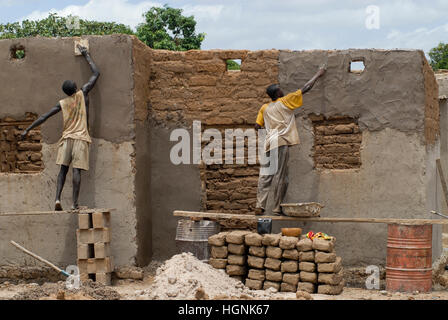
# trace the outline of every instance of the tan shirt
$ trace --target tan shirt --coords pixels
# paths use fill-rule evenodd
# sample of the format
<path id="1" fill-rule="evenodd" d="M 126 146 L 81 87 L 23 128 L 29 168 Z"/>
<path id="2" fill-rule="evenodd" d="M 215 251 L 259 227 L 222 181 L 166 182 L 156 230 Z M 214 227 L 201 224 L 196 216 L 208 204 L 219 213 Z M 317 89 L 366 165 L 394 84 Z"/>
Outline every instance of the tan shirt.
<path id="1" fill-rule="evenodd" d="M 88 131 L 87 116 L 84 95 L 83 91 L 79 90 L 78 92 L 60 101 L 61 109 L 62 107 L 63 119 L 64 123 L 63 132 L 61 140 L 69 138 L 77 140 L 83 140 L 90 143 L 92 142 L 91 138 Z"/>
<path id="2" fill-rule="evenodd" d="M 294 110 L 302 105 L 302 93 L 300 89 L 298 91 L 291 93 L 284 97 L 278 99 L 274 102 L 263 106 L 260 111 L 259 116 L 257 119 L 257 123 L 265 126 L 266 129 L 265 152 L 284 145 L 295 145 L 300 143 L 297 127 L 296 127 Z"/>

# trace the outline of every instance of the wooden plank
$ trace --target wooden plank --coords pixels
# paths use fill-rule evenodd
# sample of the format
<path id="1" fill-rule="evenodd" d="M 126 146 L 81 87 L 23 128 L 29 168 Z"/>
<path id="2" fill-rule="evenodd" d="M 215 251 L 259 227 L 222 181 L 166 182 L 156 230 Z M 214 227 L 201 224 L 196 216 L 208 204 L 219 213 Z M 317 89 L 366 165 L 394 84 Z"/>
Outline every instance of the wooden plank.
<path id="1" fill-rule="evenodd" d="M 443 172 L 440 159 L 437 159 L 436 161 L 437 169 L 440 178 L 445 200 L 448 207 L 448 190 L 445 178 Z"/>
<path id="2" fill-rule="evenodd" d="M 41 211 L 19 212 L 10 212 L 0 213 L 0 217 L 13 216 L 39 216 L 46 215 L 67 214 L 85 214 L 97 212 L 111 212 L 117 210 L 115 209 L 81 209 L 83 210 L 72 211 L 68 210 L 64 211 Z"/>
<path id="3" fill-rule="evenodd" d="M 374 223 L 397 224 L 417 225 L 432 224 L 442 224 L 440 225 L 448 224 L 448 219 L 407 219 L 385 218 L 334 218 L 318 217 L 304 218 L 280 216 L 261 216 L 249 215 L 208 212 L 199 212 L 181 211 L 177 210 L 172 214 L 177 217 L 200 218 L 214 220 L 226 219 L 245 220 L 250 220 L 255 221 L 259 218 L 270 218 L 274 221 L 286 221 L 309 222 L 318 222 L 341 223 Z"/>

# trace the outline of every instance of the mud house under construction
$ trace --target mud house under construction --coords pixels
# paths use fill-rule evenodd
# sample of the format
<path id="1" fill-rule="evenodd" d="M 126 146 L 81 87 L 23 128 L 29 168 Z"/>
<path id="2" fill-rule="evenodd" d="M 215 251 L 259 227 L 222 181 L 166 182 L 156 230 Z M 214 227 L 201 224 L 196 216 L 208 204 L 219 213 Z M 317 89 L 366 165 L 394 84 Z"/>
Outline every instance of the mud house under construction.
<path id="1" fill-rule="evenodd" d="M 193 120 L 201 121 L 202 129 L 213 128 L 220 130 L 253 128 L 258 110 L 268 100 L 264 90 L 270 83 L 279 83 L 285 92 L 296 90 L 306 82 L 323 62 L 329 63 L 327 73 L 305 97 L 297 121 L 301 145 L 291 148 L 288 202 L 316 201 L 326 205 L 320 214 L 326 217 L 431 218 L 430 210 L 440 210 L 443 197 L 436 171 L 436 159 L 441 158 L 444 166 L 448 165 L 446 148 L 441 147 L 440 128 L 446 130 L 446 117 L 440 118 L 438 91 L 436 79 L 421 50 L 343 50 L 339 51 L 229 50 L 198 50 L 178 52 L 151 49 L 130 35 L 88 36 L 91 53 L 103 73 L 91 95 L 90 131 L 93 138 L 90 169 L 83 177 L 80 204 L 95 208 L 116 208 L 111 217 L 112 251 L 116 265 L 146 265 L 152 258 L 166 259 L 176 252 L 175 239 L 177 221 L 172 210 L 205 210 L 238 213 L 252 213 L 255 205 L 258 164 L 175 165 L 170 160 L 170 149 L 178 142 L 169 140 L 173 129 L 182 128 L 192 131 Z M 29 141 L 18 141 L 18 135 L 24 126 L 56 104 L 62 98 L 61 83 L 71 78 L 79 84 L 87 80 L 90 73 L 87 64 L 73 54 L 74 38 L 0 40 L 0 93 L 3 103 L 0 113 L 0 212 L 48 210 L 53 206 L 56 178 L 59 169 L 55 163 L 57 144 L 62 128 L 62 118 L 54 117 L 30 135 Z M 9 240 L 16 240 L 62 267 L 76 262 L 76 238 L 77 218 L 73 215 L 44 216 L 0 217 L 0 264 L 34 264 L 9 245 Z M 339 253 L 346 265 L 385 264 L 387 225 L 314 223 L 297 224 L 306 230 L 323 231 L 338 238 Z M 441 229 L 433 227 L 433 259 L 441 253 Z M 227 59 L 241 59 L 241 71 L 226 70 Z M 69 207 L 71 188 L 68 183 L 63 194 L 63 207 Z M 352 71 L 351 63 L 363 61 L 364 71 Z M 26 55 L 19 60 L 13 52 L 19 47 Z"/>

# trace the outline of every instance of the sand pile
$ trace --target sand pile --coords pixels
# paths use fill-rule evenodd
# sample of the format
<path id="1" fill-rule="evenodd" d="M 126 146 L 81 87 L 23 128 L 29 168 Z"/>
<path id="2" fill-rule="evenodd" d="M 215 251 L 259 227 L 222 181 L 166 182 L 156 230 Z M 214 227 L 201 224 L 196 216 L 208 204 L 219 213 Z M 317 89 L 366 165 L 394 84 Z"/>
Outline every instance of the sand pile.
<path id="1" fill-rule="evenodd" d="M 296 298 L 295 293 L 288 294 L 282 293 L 275 293 L 275 289 L 263 291 L 254 291 L 245 287 L 241 281 L 231 278 L 222 270 L 218 270 L 207 264 L 200 261 L 190 253 L 183 253 L 174 256 L 157 269 L 156 276 L 152 285 L 141 293 L 142 298 L 162 300 L 173 299 L 185 300 L 198 299 L 277 299 L 277 295 L 283 299 Z"/>
<path id="2" fill-rule="evenodd" d="M 13 300 L 45 300 L 50 299 L 73 300 L 120 300 L 120 295 L 115 290 L 95 282 L 89 280 L 83 282 L 82 286 L 78 289 L 68 290 L 65 285 L 65 282 L 61 281 L 57 283 L 46 283 L 41 286 L 38 286 L 17 294 L 13 298 Z"/>

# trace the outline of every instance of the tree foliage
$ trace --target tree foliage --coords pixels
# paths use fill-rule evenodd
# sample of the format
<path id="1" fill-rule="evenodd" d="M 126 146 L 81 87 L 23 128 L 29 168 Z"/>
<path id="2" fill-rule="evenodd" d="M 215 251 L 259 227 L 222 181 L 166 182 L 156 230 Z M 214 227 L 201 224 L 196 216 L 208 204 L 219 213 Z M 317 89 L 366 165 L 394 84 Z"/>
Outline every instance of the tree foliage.
<path id="1" fill-rule="evenodd" d="M 182 51 L 193 49 L 200 49 L 201 44 L 205 37 L 204 33 L 195 34 L 196 21 L 195 21 L 193 16 L 186 17 L 182 15 L 182 9 L 172 8 L 166 5 L 162 8 L 156 7 L 152 7 L 149 11 L 144 14 L 145 22 L 141 24 L 137 27 L 137 34 L 138 38 L 152 48 L 157 49 L 164 49 Z"/>
<path id="2" fill-rule="evenodd" d="M 133 34 L 133 31 L 127 26 L 113 22 L 101 22 L 79 19 L 79 28 L 74 24 L 78 22 L 73 16 L 63 17 L 58 16 L 54 13 L 50 13 L 47 18 L 40 20 L 25 20 L 21 23 L 17 22 L 12 23 L 0 24 L 0 39 L 20 38 L 40 36 L 47 37 L 69 37 L 85 35 L 106 35 L 122 33 L 123 34 Z"/>
<path id="3" fill-rule="evenodd" d="M 440 42 L 438 46 L 434 48 L 432 48 L 429 52 L 430 59 L 430 63 L 433 69 L 435 70 L 444 69 L 448 69 L 448 44 L 447 44 Z"/>

